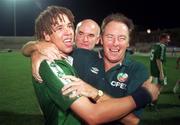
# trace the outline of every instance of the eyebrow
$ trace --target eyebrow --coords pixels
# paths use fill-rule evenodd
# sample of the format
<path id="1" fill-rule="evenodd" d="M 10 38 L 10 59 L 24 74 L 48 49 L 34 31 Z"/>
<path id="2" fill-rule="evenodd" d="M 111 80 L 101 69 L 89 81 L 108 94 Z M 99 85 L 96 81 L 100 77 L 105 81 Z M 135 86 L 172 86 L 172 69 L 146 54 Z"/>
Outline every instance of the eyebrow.
<path id="1" fill-rule="evenodd" d="M 82 33 L 95 36 L 95 34 L 93 33 L 86 33 L 80 30 L 79 29 L 78 33 Z"/>

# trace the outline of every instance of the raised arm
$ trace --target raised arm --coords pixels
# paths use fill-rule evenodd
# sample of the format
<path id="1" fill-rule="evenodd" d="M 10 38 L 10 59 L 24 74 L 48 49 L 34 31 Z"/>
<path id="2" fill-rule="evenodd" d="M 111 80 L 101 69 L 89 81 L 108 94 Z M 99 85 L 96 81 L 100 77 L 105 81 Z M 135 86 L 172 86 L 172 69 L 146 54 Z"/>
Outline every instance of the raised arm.
<path id="1" fill-rule="evenodd" d="M 30 41 L 28 42 L 23 46 L 21 50 L 23 55 L 27 57 L 31 57 L 32 65 L 32 74 L 35 79 L 41 83 L 42 81 L 42 80 L 39 74 L 39 66 L 43 59 L 44 60 L 51 60 L 51 61 L 55 59 L 58 59 L 64 56 L 61 54 L 60 53 L 56 46 L 52 43 L 44 41 Z"/>
<path id="2" fill-rule="evenodd" d="M 21 49 L 22 54 L 27 57 L 30 57 L 33 52 L 37 50 L 38 50 L 37 47 L 37 41 L 30 41 L 26 43 L 26 45 L 25 43 Z"/>
<path id="3" fill-rule="evenodd" d="M 33 52 L 37 51 L 43 55 L 47 56 L 48 59 L 51 60 L 60 58 L 62 55 L 62 53 L 60 56 L 60 51 L 58 49 L 53 43 L 44 41 L 30 41 L 24 45 L 21 50 L 22 50 L 22 54 L 25 56 L 29 57 L 32 56 Z"/>

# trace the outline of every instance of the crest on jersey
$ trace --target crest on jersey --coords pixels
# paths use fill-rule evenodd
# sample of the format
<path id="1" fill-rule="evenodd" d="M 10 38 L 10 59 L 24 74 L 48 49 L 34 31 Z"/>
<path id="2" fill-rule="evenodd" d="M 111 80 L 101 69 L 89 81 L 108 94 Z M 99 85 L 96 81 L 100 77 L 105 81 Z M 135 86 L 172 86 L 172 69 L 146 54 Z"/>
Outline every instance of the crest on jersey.
<path id="1" fill-rule="evenodd" d="M 128 78 L 128 74 L 126 73 L 119 73 L 117 76 L 117 78 L 119 82 L 125 82 L 127 79 Z"/>

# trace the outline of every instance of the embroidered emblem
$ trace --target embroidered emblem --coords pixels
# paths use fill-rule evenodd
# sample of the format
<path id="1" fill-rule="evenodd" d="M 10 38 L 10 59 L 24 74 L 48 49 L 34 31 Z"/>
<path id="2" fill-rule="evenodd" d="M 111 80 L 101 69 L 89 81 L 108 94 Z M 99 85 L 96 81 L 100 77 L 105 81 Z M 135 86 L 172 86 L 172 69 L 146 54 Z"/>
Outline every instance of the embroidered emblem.
<path id="1" fill-rule="evenodd" d="M 119 82 L 125 82 L 127 79 L 128 78 L 128 74 L 126 73 L 119 73 L 117 76 L 117 78 Z"/>
<path id="2" fill-rule="evenodd" d="M 90 71 L 95 74 L 98 74 L 99 70 L 97 67 L 91 67 Z"/>

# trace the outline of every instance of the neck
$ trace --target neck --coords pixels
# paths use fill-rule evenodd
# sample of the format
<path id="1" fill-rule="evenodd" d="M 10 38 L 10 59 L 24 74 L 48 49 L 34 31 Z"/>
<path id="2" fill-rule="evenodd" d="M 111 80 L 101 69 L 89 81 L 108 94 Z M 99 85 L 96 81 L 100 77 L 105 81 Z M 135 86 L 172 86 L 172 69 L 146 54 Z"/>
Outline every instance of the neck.
<path id="1" fill-rule="evenodd" d="M 117 62 L 113 62 L 105 58 L 104 59 L 105 73 L 107 71 L 118 64 L 122 64 L 123 59 Z"/>
<path id="2" fill-rule="evenodd" d="M 59 59 L 65 59 L 70 55 L 65 53 L 64 53 L 60 51 L 59 55 L 60 53 Z"/>

